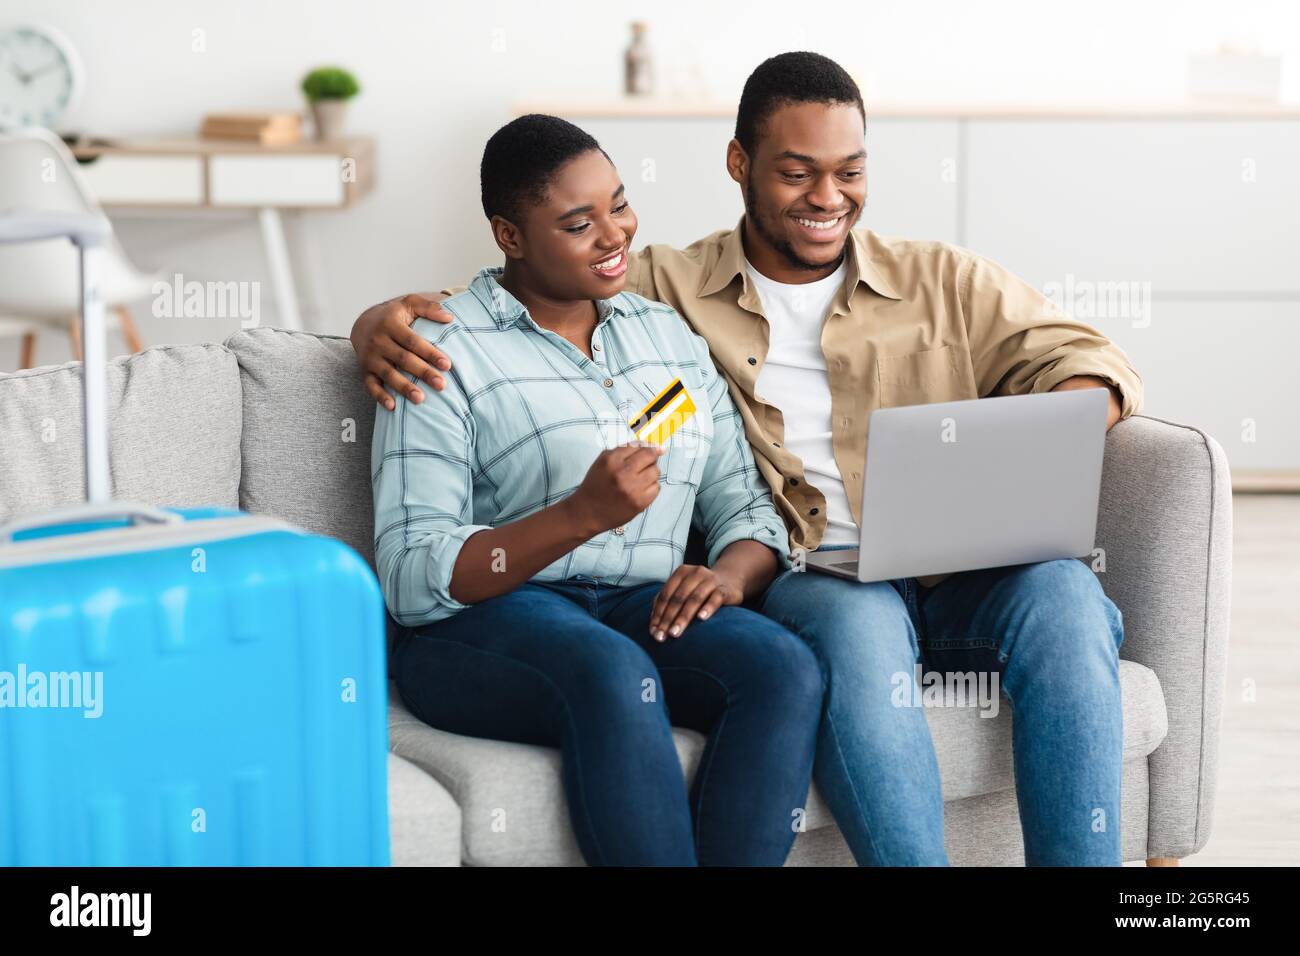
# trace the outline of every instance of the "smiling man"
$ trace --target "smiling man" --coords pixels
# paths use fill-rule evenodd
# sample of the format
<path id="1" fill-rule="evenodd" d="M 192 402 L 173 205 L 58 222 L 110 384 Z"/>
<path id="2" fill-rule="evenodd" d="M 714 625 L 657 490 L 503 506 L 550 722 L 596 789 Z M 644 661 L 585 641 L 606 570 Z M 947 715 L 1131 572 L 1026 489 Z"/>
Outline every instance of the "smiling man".
<path id="1" fill-rule="evenodd" d="M 706 341 L 739 409 L 755 458 L 798 549 L 856 546 L 869 416 L 875 408 L 1065 389 L 1107 387 L 1110 396 L 1109 426 L 1140 408 L 1142 382 L 1124 353 L 1099 332 L 1060 313 L 1042 294 L 993 262 L 948 244 L 886 238 L 856 226 L 867 198 L 864 106 L 856 83 L 833 61 L 812 53 L 786 53 L 763 62 L 746 82 L 725 167 L 744 195 L 745 215 L 736 228 L 717 232 L 682 250 L 657 244 L 628 254 L 627 290 L 674 306 Z M 1119 865 L 1122 706 L 1117 672 L 1122 620 L 1086 564 L 1067 560 L 866 584 L 789 570 L 770 585 L 760 610 L 800 635 L 816 652 L 829 684 L 818 744 L 815 777 L 858 862 L 865 865 L 944 865 L 943 803 L 935 751 L 922 709 L 896 706 L 895 677 L 915 670 L 996 673 L 1014 708 L 1014 766 L 1028 864 Z M 410 295 L 368 309 L 351 334 L 371 396 L 391 410 L 396 395 L 423 402 L 418 380 L 439 391 L 452 361 L 409 327 L 418 316 L 452 322 L 433 297 Z"/>

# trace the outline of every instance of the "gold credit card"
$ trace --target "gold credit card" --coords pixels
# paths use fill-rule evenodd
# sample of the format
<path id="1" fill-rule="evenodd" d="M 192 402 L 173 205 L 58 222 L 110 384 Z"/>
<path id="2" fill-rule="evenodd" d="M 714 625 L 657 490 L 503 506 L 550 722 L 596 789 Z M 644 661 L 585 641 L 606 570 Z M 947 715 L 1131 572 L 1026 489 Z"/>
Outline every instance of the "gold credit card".
<path id="1" fill-rule="evenodd" d="M 690 394 L 682 383 L 680 378 L 676 378 L 651 401 L 638 415 L 629 422 L 629 426 L 638 440 L 664 447 L 677 429 L 694 415 L 697 410 Z"/>

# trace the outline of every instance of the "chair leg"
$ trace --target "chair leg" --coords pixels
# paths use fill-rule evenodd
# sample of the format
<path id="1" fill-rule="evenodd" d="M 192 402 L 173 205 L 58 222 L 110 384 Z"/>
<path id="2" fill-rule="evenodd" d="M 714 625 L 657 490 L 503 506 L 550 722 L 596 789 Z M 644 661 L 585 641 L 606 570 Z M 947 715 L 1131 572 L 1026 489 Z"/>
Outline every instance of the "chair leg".
<path id="1" fill-rule="evenodd" d="M 28 369 L 34 367 L 36 337 L 36 333 L 29 332 L 23 335 L 21 341 L 20 369 Z"/>
<path id="2" fill-rule="evenodd" d="M 79 319 L 74 318 L 70 323 L 68 327 L 68 332 L 72 353 L 73 359 L 79 361 L 83 359 L 82 350 L 82 344 L 80 323 Z"/>
<path id="3" fill-rule="evenodd" d="M 1149 867 L 1177 867 L 1181 864 L 1178 858 L 1148 858 L 1145 863 Z"/>
<path id="4" fill-rule="evenodd" d="M 127 307 L 119 305 L 113 308 L 119 320 L 121 331 L 131 353 L 143 351 L 143 345 L 136 326 Z"/>

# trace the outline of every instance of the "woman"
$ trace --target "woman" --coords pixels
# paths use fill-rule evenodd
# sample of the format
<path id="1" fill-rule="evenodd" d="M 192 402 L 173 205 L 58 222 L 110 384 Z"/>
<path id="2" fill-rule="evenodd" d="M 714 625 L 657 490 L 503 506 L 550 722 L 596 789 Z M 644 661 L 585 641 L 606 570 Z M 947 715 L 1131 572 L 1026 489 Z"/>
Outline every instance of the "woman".
<path id="1" fill-rule="evenodd" d="M 453 337 L 458 357 L 440 401 L 377 412 L 373 450 L 377 564 L 389 609 L 403 627 L 393 653 L 395 676 L 403 701 L 424 722 L 454 733 L 559 747 L 571 822 L 584 857 L 592 865 L 780 865 L 789 851 L 809 784 L 824 685 L 814 656 L 805 643 L 769 619 L 737 605 L 760 594 L 787 560 L 788 536 L 754 463 L 741 421 L 705 345 L 670 308 L 621 291 L 636 223 L 613 163 L 589 135 L 559 118 L 531 114 L 511 122 L 489 139 L 481 165 L 482 203 L 505 265 L 480 272 L 468 289 L 443 303 L 458 320 L 444 327 L 423 320 L 414 328 L 439 346 Z M 688 795 L 670 732 L 673 724 L 699 729 L 708 741 Z M 706 538 L 707 566 L 681 563 L 692 522 Z"/>

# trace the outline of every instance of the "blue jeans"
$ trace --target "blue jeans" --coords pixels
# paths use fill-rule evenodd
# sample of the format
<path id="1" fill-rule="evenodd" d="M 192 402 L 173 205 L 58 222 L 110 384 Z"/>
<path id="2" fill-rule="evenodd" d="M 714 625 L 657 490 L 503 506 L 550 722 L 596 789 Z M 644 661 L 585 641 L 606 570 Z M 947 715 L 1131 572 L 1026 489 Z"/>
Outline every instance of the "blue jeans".
<path id="1" fill-rule="evenodd" d="M 393 660 L 397 686 L 407 707 L 424 722 L 452 733 L 559 748 L 571 824 L 586 862 L 593 865 L 782 865 L 796 836 L 809 788 L 824 691 L 818 660 L 802 640 L 755 611 L 729 605 L 660 645 L 650 637 L 647 626 L 660 583 L 618 588 L 578 578 L 560 584 L 531 582 L 435 623 L 399 633 Z M 673 739 L 672 724 L 706 733 L 708 739 L 688 794 Z"/>
<path id="2" fill-rule="evenodd" d="M 1013 710 L 1014 770 L 1027 865 L 1121 865 L 1120 810 L 1122 762 L 1122 717 L 1117 654 L 1123 639 L 1122 617 L 1086 564 L 1071 559 L 959 573 L 926 590 L 913 578 L 863 584 L 809 571 L 785 573 L 771 585 L 761 611 L 802 636 L 817 655 L 829 680 L 814 776 L 859 865 L 947 865 L 939 769 L 923 708 L 898 705 L 900 681 L 914 692 L 916 665 L 928 672 L 995 674 Z"/>

